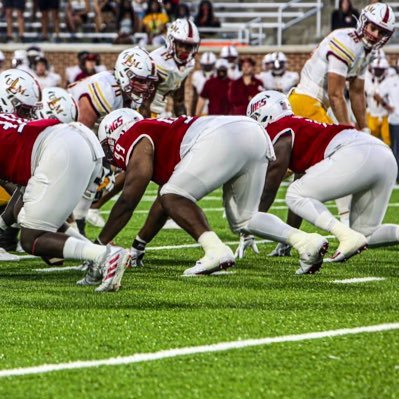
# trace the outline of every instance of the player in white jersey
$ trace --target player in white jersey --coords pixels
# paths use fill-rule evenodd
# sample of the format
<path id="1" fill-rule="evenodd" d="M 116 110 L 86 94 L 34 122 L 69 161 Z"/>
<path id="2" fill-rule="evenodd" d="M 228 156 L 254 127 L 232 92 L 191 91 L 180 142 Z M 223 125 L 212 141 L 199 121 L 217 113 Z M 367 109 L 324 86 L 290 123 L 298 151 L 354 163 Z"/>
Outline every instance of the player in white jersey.
<path id="1" fill-rule="evenodd" d="M 60 86 L 61 80 L 61 76 L 56 73 L 51 71 L 49 63 L 46 57 L 42 56 L 37 56 L 32 65 L 35 78 L 39 83 L 41 89 L 52 87 Z"/>
<path id="2" fill-rule="evenodd" d="M 274 90 L 282 92 L 286 94 L 297 84 L 299 80 L 299 76 L 297 72 L 293 71 L 287 71 L 286 67 L 287 63 L 287 58 L 284 53 L 280 52 L 276 52 L 272 54 L 270 62 L 271 66 L 270 70 L 261 73 L 258 78 L 263 82 L 263 87 L 268 90 Z"/>
<path id="3" fill-rule="evenodd" d="M 195 24 L 191 21 L 187 19 L 177 19 L 169 26 L 166 39 L 166 47 L 159 48 L 151 52 L 151 56 L 156 64 L 159 80 L 156 85 L 156 89 L 154 95 L 144 100 L 139 112 L 146 117 L 158 117 L 166 112 L 166 107 L 167 97 L 171 96 L 173 100 L 173 111 L 176 116 L 187 114 L 185 103 L 185 83 L 188 76 L 193 69 L 195 64 L 194 58 L 198 50 L 200 39 L 198 30 Z"/>
<path id="4" fill-rule="evenodd" d="M 389 63 L 385 58 L 378 58 L 373 60 L 370 66 L 370 70 L 366 72 L 365 84 L 367 123 L 372 135 L 381 139 L 389 146 L 391 145 L 388 118 L 388 111 L 383 106 L 377 97 L 380 93 L 379 88 L 388 75 Z"/>
<path id="5" fill-rule="evenodd" d="M 215 74 L 216 57 L 213 52 L 206 52 L 202 54 L 200 61 L 200 65 L 201 69 L 193 72 L 191 79 L 192 87 L 193 87 L 192 94 L 191 115 L 195 115 L 197 106 L 198 98 L 200 95 L 207 80 Z M 208 114 L 208 109 L 207 104 L 206 104 L 201 114 Z"/>
<path id="6" fill-rule="evenodd" d="M 386 44 L 392 35 L 395 27 L 395 17 L 393 11 L 389 5 L 382 3 L 377 3 L 366 6 L 362 11 L 356 28 L 338 29 L 329 34 L 320 44 L 305 64 L 302 70 L 299 84 L 291 93 L 289 98 L 294 114 L 300 116 L 324 123 L 334 123 L 326 111 L 330 106 L 337 123 L 352 125 L 348 108 L 345 97 L 346 82 L 349 82 L 349 95 L 352 111 L 356 121 L 356 126 L 359 130 L 368 129 L 366 121 L 366 110 L 364 90 L 364 79 L 368 64 L 372 61 L 372 52 Z M 337 204 L 341 219 L 349 221 L 349 211 L 350 197 L 343 199 L 338 199 Z M 296 226 L 300 225 L 301 219 L 290 213 L 289 217 L 292 224 Z"/>
<path id="7" fill-rule="evenodd" d="M 224 46 L 221 50 L 220 54 L 220 58 L 226 59 L 229 65 L 228 72 L 228 78 L 235 80 L 239 79 L 242 75 L 242 73 L 239 66 L 239 55 L 237 50 L 235 46 Z"/>

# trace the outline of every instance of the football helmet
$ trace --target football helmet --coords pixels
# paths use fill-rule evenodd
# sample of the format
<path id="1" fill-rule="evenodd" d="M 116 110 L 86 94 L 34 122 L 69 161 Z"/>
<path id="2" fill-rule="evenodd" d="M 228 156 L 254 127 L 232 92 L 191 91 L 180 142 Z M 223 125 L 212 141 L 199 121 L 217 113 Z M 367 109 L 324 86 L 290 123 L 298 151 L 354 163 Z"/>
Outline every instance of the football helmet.
<path id="1" fill-rule="evenodd" d="M 140 113 L 129 108 L 121 108 L 110 113 L 104 118 L 100 124 L 98 131 L 98 137 L 104 151 L 106 160 L 110 163 L 113 163 L 114 158 L 113 157 L 114 147 L 119 138 L 131 127 L 137 122 L 144 119 Z"/>
<path id="2" fill-rule="evenodd" d="M 370 49 L 377 49 L 385 45 L 392 35 L 395 28 L 395 16 L 393 10 L 388 4 L 382 3 L 375 3 L 367 6 L 361 11 L 356 28 L 358 34 L 362 39 L 365 48 Z M 376 41 L 374 37 L 367 32 L 367 27 L 368 23 L 371 23 L 377 27 L 382 31 L 383 35 L 381 39 Z"/>
<path id="3" fill-rule="evenodd" d="M 372 61 L 372 62 L 370 66 L 371 68 L 372 75 L 379 80 L 381 80 L 385 77 L 387 76 L 388 70 L 390 66 L 386 58 L 377 58 Z"/>
<path id="4" fill-rule="evenodd" d="M 41 99 L 41 90 L 39 85 L 35 78 L 26 71 L 19 69 L 10 69 L 3 71 L 0 75 L 0 112 L 7 113 L 16 113 L 18 116 L 29 119 L 34 117 L 35 109 L 38 103 Z"/>
<path id="5" fill-rule="evenodd" d="M 280 76 L 284 74 L 286 67 L 287 58 L 285 54 L 282 52 L 276 52 L 272 54 L 272 72 L 274 76 Z"/>
<path id="6" fill-rule="evenodd" d="M 274 53 L 267 53 L 263 58 L 262 62 L 263 70 L 266 71 L 270 70 L 272 67 L 273 61 L 273 57 Z"/>
<path id="7" fill-rule="evenodd" d="M 145 100 L 151 96 L 155 90 L 155 84 L 158 80 L 158 78 L 155 64 L 149 53 L 144 49 L 136 47 L 124 50 L 120 53 L 117 59 L 114 72 L 115 78 L 121 88 L 122 92 L 126 94 L 133 102 L 137 107 L 141 105 L 143 99 Z"/>
<path id="8" fill-rule="evenodd" d="M 204 53 L 203 53 L 200 59 L 200 64 L 203 71 L 208 72 L 212 71 L 214 69 L 216 62 L 216 55 L 212 52 L 206 52 Z"/>
<path id="9" fill-rule="evenodd" d="M 225 59 L 229 62 L 229 66 L 231 67 L 238 63 L 238 56 L 239 58 L 238 52 L 235 46 L 225 46 L 221 49 L 220 56 L 220 57 Z"/>
<path id="10" fill-rule="evenodd" d="M 167 49 L 169 53 L 178 64 L 184 65 L 190 62 L 195 56 L 198 51 L 200 40 L 199 32 L 195 24 L 191 21 L 187 19 L 177 19 L 172 23 L 170 24 L 167 31 L 166 42 Z"/>
<path id="11" fill-rule="evenodd" d="M 29 68 L 29 63 L 27 55 L 27 52 L 24 50 L 15 50 L 11 62 L 12 68 L 19 68 L 23 67 L 25 68 Z"/>
<path id="12" fill-rule="evenodd" d="M 258 94 L 252 99 L 248 105 L 246 115 L 250 117 L 258 122 L 265 127 L 269 124 L 285 116 L 293 115 L 293 111 L 286 95 L 280 92 L 272 90 L 267 90 Z"/>
<path id="13" fill-rule="evenodd" d="M 56 87 L 49 87 L 42 90 L 42 100 L 38 104 L 36 110 L 36 117 L 39 119 L 57 119 L 63 123 L 67 123 L 77 121 L 79 114 L 78 105 L 72 95 L 62 88 Z"/>

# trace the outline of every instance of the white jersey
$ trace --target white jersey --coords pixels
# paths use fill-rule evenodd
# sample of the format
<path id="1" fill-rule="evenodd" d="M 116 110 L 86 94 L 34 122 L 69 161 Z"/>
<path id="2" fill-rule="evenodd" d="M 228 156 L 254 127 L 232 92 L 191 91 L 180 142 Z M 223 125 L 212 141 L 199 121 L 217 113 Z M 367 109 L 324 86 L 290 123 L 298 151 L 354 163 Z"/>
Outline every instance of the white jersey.
<path id="1" fill-rule="evenodd" d="M 267 90 L 276 90 L 282 92 L 286 95 L 292 87 L 296 86 L 299 80 L 299 73 L 292 71 L 285 71 L 281 76 L 273 75 L 272 71 L 269 71 L 260 73 L 257 77 L 263 82 L 263 87 Z"/>
<path id="2" fill-rule="evenodd" d="M 233 63 L 232 65 L 230 62 L 228 69 L 228 78 L 235 80 L 239 79 L 242 75 L 242 73 L 239 68 L 238 64 Z"/>
<path id="3" fill-rule="evenodd" d="M 323 40 L 302 69 L 300 81 L 295 91 L 300 94 L 305 94 L 319 101 L 327 108 L 330 106 L 327 88 L 327 77 L 329 70 L 329 57 L 334 57 L 342 62 L 346 68 L 346 78 L 351 78 L 355 77 L 363 79 L 368 65 L 372 59 L 371 53 L 366 54 L 365 49 L 361 40 L 352 27 L 345 29 L 339 29 L 332 32 Z"/>
<path id="4" fill-rule="evenodd" d="M 68 89 L 69 92 L 77 102 L 83 97 L 87 97 L 99 117 L 105 116 L 112 111 L 122 108 L 124 106 L 122 92 L 119 85 L 116 81 L 113 72 L 109 71 L 104 71 L 91 76 L 70 85 Z"/>
<path id="5" fill-rule="evenodd" d="M 48 72 L 43 76 L 39 76 L 35 74 L 34 76 L 38 82 L 42 90 L 43 89 L 49 87 L 56 87 L 60 86 L 61 81 L 61 77 L 59 74 L 52 72 Z"/>
<path id="6" fill-rule="evenodd" d="M 377 79 L 369 72 L 367 70 L 365 77 L 365 85 L 366 105 L 366 109 L 368 114 L 373 117 L 383 117 L 388 114 L 384 107 L 374 99 L 374 95 L 376 94 L 380 95 L 380 91 L 379 89 L 380 85 L 385 79 L 381 82 Z"/>
<path id="7" fill-rule="evenodd" d="M 156 65 L 159 76 L 162 78 L 158 85 L 154 99 L 150 106 L 151 112 L 158 114 L 164 113 L 166 106 L 166 97 L 180 88 L 182 83 L 187 77 L 194 67 L 196 61 L 192 60 L 186 65 L 178 66 L 174 60 L 167 51 L 165 47 L 161 47 L 151 52 L 150 54 Z"/>
<path id="8" fill-rule="evenodd" d="M 66 79 L 68 83 L 72 83 L 76 81 L 76 77 L 83 71 L 79 65 L 75 65 L 73 66 L 67 67 L 65 70 Z M 105 66 L 101 64 L 101 65 L 96 66 L 95 69 L 96 73 L 102 72 L 107 70 Z"/>
<path id="9" fill-rule="evenodd" d="M 399 124 L 399 75 L 395 75 L 387 78 L 381 83 L 379 89 L 380 95 L 390 106 L 394 107 L 394 111 L 388 115 L 388 119 L 389 123 L 397 125 Z"/>

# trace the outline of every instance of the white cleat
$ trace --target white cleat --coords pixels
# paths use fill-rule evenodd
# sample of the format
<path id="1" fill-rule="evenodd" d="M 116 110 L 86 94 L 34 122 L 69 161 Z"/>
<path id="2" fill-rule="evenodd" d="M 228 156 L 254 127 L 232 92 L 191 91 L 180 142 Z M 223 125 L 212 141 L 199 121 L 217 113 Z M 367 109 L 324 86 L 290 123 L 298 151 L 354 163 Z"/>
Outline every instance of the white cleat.
<path id="1" fill-rule="evenodd" d="M 297 242 L 295 246 L 298 251 L 300 255 L 300 268 L 296 272 L 297 275 L 308 274 L 313 274 L 317 272 L 321 269 L 323 262 L 323 256 L 327 253 L 329 244 L 327 240 L 320 235 L 316 233 L 308 234 L 299 242 Z"/>
<path id="2" fill-rule="evenodd" d="M 335 253 L 332 257 L 325 260 L 327 262 L 332 263 L 343 262 L 367 249 L 367 239 L 364 235 L 353 230 L 348 230 L 344 237 L 341 237 L 340 243 Z"/>
<path id="3" fill-rule="evenodd" d="M 172 230 L 182 229 L 181 228 L 173 219 L 168 219 L 163 227 L 163 229 Z"/>
<path id="4" fill-rule="evenodd" d="M 109 246 L 104 260 L 100 266 L 103 275 L 102 282 L 100 286 L 96 288 L 95 292 L 118 291 L 121 285 L 121 281 L 125 270 L 130 265 L 131 261 L 131 256 L 130 251 L 122 248 L 118 247 Z"/>
<path id="5" fill-rule="evenodd" d="M 102 281 L 102 274 L 99 265 L 97 264 L 93 261 L 90 261 L 86 260 L 88 261 L 84 261 L 82 265 L 80 265 L 79 270 L 86 271 L 86 274 L 84 278 L 80 280 L 78 280 L 76 284 L 80 286 L 88 286 L 99 285 Z"/>
<path id="6" fill-rule="evenodd" d="M 20 257 L 16 255 L 9 253 L 5 250 L 2 248 L 0 248 L 0 261 L 19 261 L 20 259 Z"/>
<path id="7" fill-rule="evenodd" d="M 195 266 L 185 270 L 183 274 L 186 276 L 208 275 L 221 270 L 225 270 L 231 267 L 235 266 L 235 257 L 233 251 L 227 246 L 220 247 L 221 248 L 208 253 L 204 257 L 197 261 Z"/>
<path id="8" fill-rule="evenodd" d="M 86 221 L 93 226 L 101 228 L 105 226 L 105 222 L 104 218 L 100 215 L 100 210 L 98 209 L 89 209 L 88 213 L 86 217 Z"/>

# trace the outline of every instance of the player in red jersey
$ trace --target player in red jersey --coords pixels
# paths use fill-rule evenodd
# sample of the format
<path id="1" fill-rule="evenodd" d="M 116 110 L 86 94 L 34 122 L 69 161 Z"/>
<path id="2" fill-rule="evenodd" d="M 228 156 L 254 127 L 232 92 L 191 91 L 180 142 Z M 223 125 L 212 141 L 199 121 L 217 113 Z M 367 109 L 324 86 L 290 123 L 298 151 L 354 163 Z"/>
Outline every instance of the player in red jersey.
<path id="1" fill-rule="evenodd" d="M 248 228 L 253 233 L 276 241 L 289 242 L 300 252 L 303 267 L 307 271 L 320 262 L 328 244 L 324 238 L 317 234 L 307 234 L 289 226 L 273 215 L 257 212 L 268 162 L 274 158 L 271 142 L 260 125 L 246 116 L 232 116 L 182 117 L 142 121 L 140 115 L 131 110 L 119 110 L 107 116 L 100 125 L 99 136 L 108 160 L 126 171 L 126 179 L 123 191 L 111 211 L 108 221 L 99 236 L 99 242 L 109 243 L 128 222 L 151 180 L 161 186 L 158 196 L 151 209 L 146 222 L 133 244 L 133 253 L 136 263 L 143 254 L 144 246 L 159 232 L 169 215 L 201 245 L 205 253 L 195 266 L 186 270 L 184 275 L 210 274 L 218 270 L 230 267 L 235 264 L 234 254 L 210 228 L 205 216 L 195 202 L 222 185 L 227 219 L 232 230 L 236 233 Z"/>
<path id="2" fill-rule="evenodd" d="M 285 95 L 275 91 L 266 91 L 253 98 L 248 107 L 247 114 L 264 126 L 273 144 L 277 160 L 270 164 L 260 207 L 260 211 L 267 211 L 273 202 L 276 194 L 287 168 L 303 176 L 291 184 L 287 191 L 286 200 L 288 207 L 295 213 L 318 227 L 328 231 L 338 238 L 339 246 L 331 261 L 337 262 L 344 261 L 369 246 L 375 246 L 398 243 L 399 235 L 399 226 L 395 225 L 381 224 L 384 217 L 396 178 L 395 160 L 391 151 L 382 141 L 358 131 L 349 126 L 320 123 L 300 117 L 294 116 L 290 105 Z M 350 228 L 334 218 L 323 202 L 352 194 L 350 218 Z"/>
<path id="3" fill-rule="evenodd" d="M 34 255 L 69 259 L 90 260 L 98 263 L 103 273 L 103 282 L 97 290 L 102 291 L 118 290 L 120 283 L 121 272 L 130 260 L 130 252 L 119 248 L 93 244 L 67 225 L 64 222 L 86 190 L 96 191 L 94 182 L 102 165 L 103 151 L 94 133 L 80 123 L 61 124 L 58 120 L 52 119 L 30 121 L 11 114 L 0 114 L 0 178 L 18 185 L 26 187 L 22 200 L 22 207 L 11 203 L 9 207 L 14 209 L 21 227 L 21 245 L 26 252 Z M 4 230 L 14 222 L 12 216 L 17 217 L 6 211 L 0 218 L 0 229 Z M 11 101 L 8 105 L 8 110 L 14 110 Z"/>

